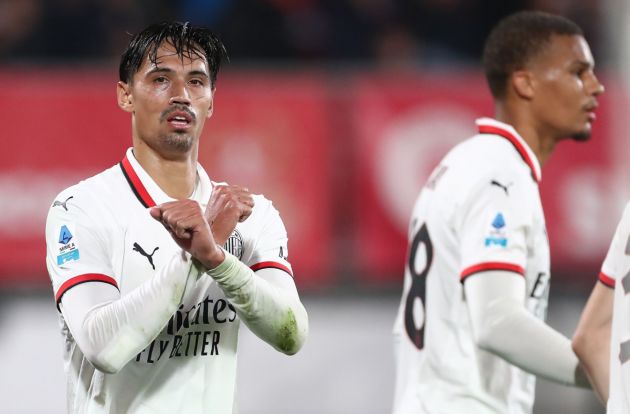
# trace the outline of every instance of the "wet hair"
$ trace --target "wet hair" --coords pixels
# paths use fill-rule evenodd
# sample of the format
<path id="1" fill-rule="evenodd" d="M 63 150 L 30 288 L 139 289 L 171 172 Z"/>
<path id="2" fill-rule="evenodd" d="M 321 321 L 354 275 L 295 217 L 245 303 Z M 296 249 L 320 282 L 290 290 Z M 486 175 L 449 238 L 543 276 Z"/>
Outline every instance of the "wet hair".
<path id="1" fill-rule="evenodd" d="M 221 40 L 206 28 L 193 27 L 187 22 L 162 22 L 148 27 L 134 36 L 121 57 L 119 68 L 119 80 L 129 84 L 147 56 L 153 64 L 157 64 L 157 50 L 165 42 L 173 46 L 180 59 L 205 58 L 208 64 L 210 80 L 214 88 L 217 74 L 223 61 L 228 59 L 227 52 Z"/>
<path id="2" fill-rule="evenodd" d="M 488 84 L 494 99 L 503 99 L 506 95 L 508 79 L 512 73 L 523 68 L 546 48 L 553 35 L 578 35 L 583 36 L 583 32 L 579 26 L 567 18 L 560 16 L 538 11 L 521 11 L 508 16 L 501 20 L 492 30 L 485 43 L 483 53 L 483 67 Z"/>

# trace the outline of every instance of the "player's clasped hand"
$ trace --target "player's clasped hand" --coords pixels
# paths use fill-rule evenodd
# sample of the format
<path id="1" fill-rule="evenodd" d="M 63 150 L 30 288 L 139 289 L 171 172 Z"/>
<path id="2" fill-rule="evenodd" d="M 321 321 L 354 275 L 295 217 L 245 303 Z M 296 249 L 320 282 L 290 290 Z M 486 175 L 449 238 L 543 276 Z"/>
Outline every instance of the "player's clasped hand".
<path id="1" fill-rule="evenodd" d="M 199 204 L 193 200 L 179 200 L 177 201 L 167 202 L 153 208 L 150 211 L 151 216 L 162 224 L 180 247 L 188 252 L 208 268 L 213 268 L 222 262 L 224 256 L 221 250 L 215 241 L 212 231 L 205 217 Z"/>
<path id="2" fill-rule="evenodd" d="M 226 241 L 236 226 L 238 222 L 243 222 L 251 215 L 254 205 L 254 201 L 249 189 L 235 185 L 216 185 L 213 190 L 205 212 L 206 219 L 211 225 L 212 232 L 217 243 L 223 245 Z"/>

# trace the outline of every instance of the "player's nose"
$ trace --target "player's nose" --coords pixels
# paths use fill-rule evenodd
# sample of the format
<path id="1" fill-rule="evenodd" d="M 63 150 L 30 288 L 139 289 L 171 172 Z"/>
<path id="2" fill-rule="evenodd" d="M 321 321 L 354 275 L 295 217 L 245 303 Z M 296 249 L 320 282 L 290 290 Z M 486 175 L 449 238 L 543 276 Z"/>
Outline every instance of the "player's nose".
<path id="1" fill-rule="evenodd" d="M 177 104 L 190 105 L 191 101 L 189 91 L 185 86 L 185 82 L 173 82 L 173 84 L 171 92 L 171 96 L 169 100 L 169 104 L 174 105 L 172 104 Z"/>
<path id="2" fill-rule="evenodd" d="M 604 94 L 605 89 L 604 85 L 601 83 L 595 74 L 592 75 L 591 84 L 591 92 L 593 96 L 597 96 L 602 94 L 603 92 Z"/>

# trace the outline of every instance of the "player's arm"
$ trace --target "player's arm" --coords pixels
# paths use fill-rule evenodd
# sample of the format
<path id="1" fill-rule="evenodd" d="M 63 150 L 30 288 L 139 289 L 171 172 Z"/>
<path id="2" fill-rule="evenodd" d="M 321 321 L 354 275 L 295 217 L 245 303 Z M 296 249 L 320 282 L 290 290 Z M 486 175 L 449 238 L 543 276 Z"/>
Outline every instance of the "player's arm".
<path id="1" fill-rule="evenodd" d="M 86 358 L 99 370 L 108 373 L 115 373 L 149 344 L 161 331 L 177 308 L 187 285 L 198 276 L 199 272 L 193 265 L 190 255 L 182 253 L 176 255 L 149 280 L 122 298 L 109 263 L 110 259 L 106 251 L 105 236 L 97 227 L 98 221 L 88 215 L 77 202 L 78 196 L 67 204 L 68 211 L 56 207 L 50 211 L 47 223 L 47 264 L 52 278 L 59 281 L 56 293 L 59 308 L 74 339 Z M 75 259 L 64 262 L 57 259 L 57 229 L 65 224 L 74 228 L 77 242 Z"/>
<path id="2" fill-rule="evenodd" d="M 596 284 L 585 306 L 572 341 L 573 349 L 581 361 L 599 399 L 605 404 L 608 399 L 609 385 L 609 368 L 611 327 L 614 293 L 614 285 L 600 278 L 600 282 Z"/>
<path id="3" fill-rule="evenodd" d="M 490 170 L 490 175 L 482 179 L 470 190 L 469 207 L 462 212 L 459 227 L 461 254 L 461 276 L 474 340 L 479 347 L 498 356 L 528 372 L 563 384 L 587 385 L 588 381 L 582 374 L 577 357 L 572 350 L 570 340 L 547 325 L 525 308 L 528 295 L 525 275 L 526 264 L 531 260 L 527 236 L 544 237 L 536 216 L 540 213 L 536 198 L 537 194 L 531 183 L 531 178 L 520 173 L 507 163 L 502 164 L 496 159 Z M 494 183 L 501 183 L 510 188 L 508 192 Z M 533 249 L 546 249 L 546 243 L 541 243 Z"/>
<path id="4" fill-rule="evenodd" d="M 611 326 L 613 310 L 615 279 L 620 275 L 626 274 L 628 267 L 628 233 L 630 218 L 630 203 L 625 206 L 624 212 L 613 237 L 599 276 L 599 281 L 594 288 L 585 307 L 573 339 L 573 347 L 583 363 L 596 392 L 599 398 L 604 402 L 608 400 L 609 386 Z"/>
<path id="5" fill-rule="evenodd" d="M 208 241 L 210 245 L 194 250 L 177 239 L 188 232 L 185 222 L 179 222 L 163 214 L 160 218 L 178 243 L 195 257 L 222 289 L 226 297 L 234 307 L 239 317 L 249 328 L 252 332 L 281 352 L 294 355 L 302 346 L 308 333 L 308 319 L 306 311 L 301 302 L 292 276 L 282 270 L 273 268 L 261 269 L 255 272 L 231 254 L 219 248 L 212 235 Z M 229 202 L 235 193 L 232 189 L 215 187 L 214 191 L 220 190 L 230 193 L 223 197 L 211 197 L 206 213 L 206 219 L 214 224 L 223 221 L 223 226 L 231 232 L 239 221 L 245 220 L 251 213 L 251 206 L 247 203 Z M 286 240 L 286 233 L 276 210 L 269 221 L 270 227 L 263 229 L 263 236 L 274 239 L 276 232 L 283 233 Z M 157 208 L 168 208 L 170 202 Z M 260 245 L 265 245 L 264 241 L 259 241 Z"/>
<path id="6" fill-rule="evenodd" d="M 175 256 L 150 279 L 122 298 L 117 288 L 111 285 L 95 282 L 80 284 L 67 291 L 60 302 L 60 309 L 69 328 L 77 344 L 87 359 L 98 369 L 106 373 L 116 373 L 155 339 L 175 312 L 180 303 L 187 284 L 195 280 L 200 273 L 193 265 L 190 256 L 183 252 Z"/>
<path id="7" fill-rule="evenodd" d="M 299 351 L 304 343 L 308 332 L 308 317 L 305 309 L 300 300 L 293 278 L 284 271 L 273 268 L 261 269 L 255 273 L 234 256 L 226 252 L 224 261 L 217 267 L 207 272 L 220 286 L 239 316 L 252 332 L 279 351 L 291 355 Z"/>
<path id="8" fill-rule="evenodd" d="M 570 340 L 550 327 L 527 311 L 525 307 L 526 289 L 524 277 L 517 273 L 505 271 L 485 271 L 464 279 L 464 288 L 472 329 L 476 343 L 479 347 L 500 357 L 526 371 L 553 381 L 569 385 L 588 386 L 588 382 L 583 374 L 577 357 L 572 350 Z"/>

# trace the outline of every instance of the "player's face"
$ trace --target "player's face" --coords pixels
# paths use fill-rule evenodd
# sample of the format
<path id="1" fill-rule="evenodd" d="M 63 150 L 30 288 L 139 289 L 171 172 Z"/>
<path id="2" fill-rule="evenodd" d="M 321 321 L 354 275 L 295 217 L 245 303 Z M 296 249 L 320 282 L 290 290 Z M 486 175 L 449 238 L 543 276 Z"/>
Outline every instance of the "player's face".
<path id="1" fill-rule="evenodd" d="M 534 96 L 531 103 L 538 123 L 549 131 L 553 136 L 564 137 L 570 137 L 576 140 L 587 140 L 591 134 L 592 123 L 596 117 L 594 112 L 597 105 L 597 97 L 605 90 L 594 74 L 594 61 L 589 47 L 583 36 L 571 35 L 556 35 L 551 38 L 550 43 L 544 52 L 532 62 L 531 69 L 535 91 Z"/>
<path id="2" fill-rule="evenodd" d="M 155 64 L 147 57 L 133 78 L 132 84 L 119 84 L 119 103 L 121 87 L 128 94 L 122 96 L 129 99 L 129 107 L 122 107 L 133 114 L 132 119 L 134 139 L 138 139 L 157 151 L 186 153 L 197 143 L 206 119 L 212 115 L 213 96 L 214 90 L 210 82 L 208 66 L 206 59 L 195 55 L 181 59 L 170 44 L 165 42 L 159 47 Z"/>

